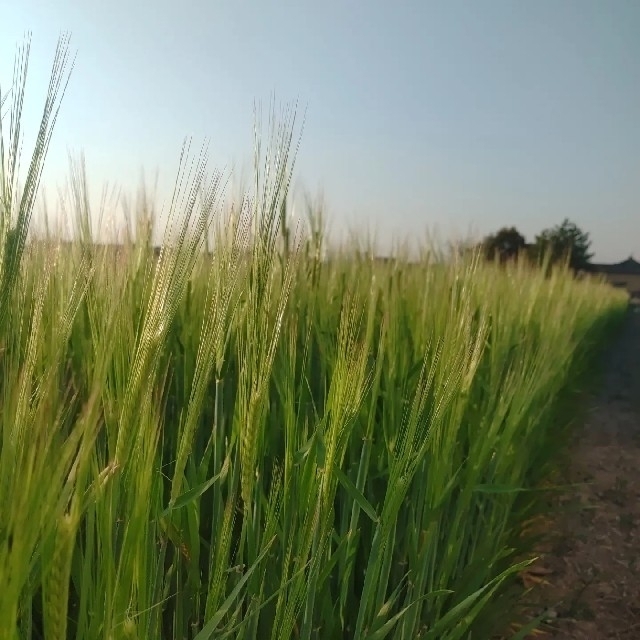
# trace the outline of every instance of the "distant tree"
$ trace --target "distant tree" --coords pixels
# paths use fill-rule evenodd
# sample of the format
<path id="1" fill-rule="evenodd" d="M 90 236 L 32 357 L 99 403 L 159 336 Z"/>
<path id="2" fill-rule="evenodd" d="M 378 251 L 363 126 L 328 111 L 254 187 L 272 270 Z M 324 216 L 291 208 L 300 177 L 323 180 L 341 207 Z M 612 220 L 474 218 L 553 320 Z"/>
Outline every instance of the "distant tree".
<path id="1" fill-rule="evenodd" d="M 535 257 L 539 260 L 543 259 L 545 255 L 549 254 L 552 263 L 557 263 L 567 261 L 569 267 L 575 271 L 588 269 L 593 255 L 589 250 L 591 245 L 589 234 L 583 231 L 574 223 L 565 218 L 562 224 L 542 231 L 535 239 L 534 250 Z"/>
<path id="2" fill-rule="evenodd" d="M 485 237 L 482 246 L 485 257 L 490 260 L 498 259 L 501 263 L 515 258 L 522 252 L 526 250 L 527 246 L 525 238 L 519 233 L 515 227 L 504 227 L 495 234 Z"/>

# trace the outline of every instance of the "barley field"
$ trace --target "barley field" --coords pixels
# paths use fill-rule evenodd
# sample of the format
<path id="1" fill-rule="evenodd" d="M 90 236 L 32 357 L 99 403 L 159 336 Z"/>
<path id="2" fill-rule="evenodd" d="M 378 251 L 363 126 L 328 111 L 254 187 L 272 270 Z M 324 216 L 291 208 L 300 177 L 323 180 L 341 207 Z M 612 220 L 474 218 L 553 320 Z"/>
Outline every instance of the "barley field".
<path id="1" fill-rule="evenodd" d="M 157 216 L 142 200 L 132 216 L 129 238 L 117 247 L 99 243 L 80 174 L 69 208 L 74 240 L 29 235 L 38 181 L 64 79 L 60 64 L 24 187 L 17 188 L 13 126 L 3 151 L 0 220 L 0 637 L 10 639 L 311 639 L 484 640 L 504 631 L 515 617 L 513 587 L 533 558 L 526 526 L 541 508 L 540 488 L 568 429 L 562 410 L 595 351 L 627 308 L 627 295 L 597 282 L 573 279 L 564 269 L 540 270 L 516 263 L 503 267 L 426 249 L 413 260 L 401 252 L 382 262 L 354 238 L 340 248 L 325 247 L 320 214 L 312 211 L 305 226 L 292 227 L 285 208 L 295 152 L 292 112 L 270 122 L 264 148 L 256 144 L 255 183 L 233 207 L 222 206 L 223 176 L 208 177 L 205 156 L 185 154 L 161 251 L 153 251 L 151 231 Z M 7 119 L 20 118 L 15 103 Z"/>

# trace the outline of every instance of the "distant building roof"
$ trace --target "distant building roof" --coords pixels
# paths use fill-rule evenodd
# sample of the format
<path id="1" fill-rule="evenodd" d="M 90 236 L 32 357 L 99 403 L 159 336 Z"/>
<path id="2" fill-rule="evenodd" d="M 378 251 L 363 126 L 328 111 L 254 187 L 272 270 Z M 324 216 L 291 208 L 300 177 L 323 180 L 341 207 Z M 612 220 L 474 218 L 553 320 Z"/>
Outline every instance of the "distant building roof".
<path id="1" fill-rule="evenodd" d="M 640 263 L 631 257 L 619 263 L 611 264 L 592 264 L 592 270 L 601 273 L 620 275 L 640 275 Z"/>

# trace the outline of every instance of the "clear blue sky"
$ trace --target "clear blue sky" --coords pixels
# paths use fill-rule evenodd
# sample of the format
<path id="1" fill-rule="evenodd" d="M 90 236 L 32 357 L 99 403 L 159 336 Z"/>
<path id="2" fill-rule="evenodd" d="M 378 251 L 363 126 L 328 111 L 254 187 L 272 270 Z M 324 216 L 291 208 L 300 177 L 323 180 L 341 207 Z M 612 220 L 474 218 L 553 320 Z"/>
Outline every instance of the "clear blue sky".
<path id="1" fill-rule="evenodd" d="M 85 151 L 90 181 L 95 189 L 114 181 L 134 192 L 143 166 L 150 177 L 157 168 L 162 184 L 172 186 L 183 136 L 211 139 L 211 162 L 221 168 L 250 162 L 252 148 L 253 102 L 260 99 L 266 109 L 271 95 L 284 102 L 296 99 L 309 108 L 296 175 L 297 183 L 314 192 L 322 188 L 332 221 L 377 228 L 381 237 L 393 231 L 414 236 L 436 226 L 444 234 L 485 233 L 513 223 L 528 237 L 568 216 L 592 234 L 597 260 L 615 261 L 640 253 L 640 2 L 636 0 L 456 0 L 368 1 L 213 1 L 119 0 L 57 2 L 25 0 L 3 3 L 0 12 L 0 81 L 8 89 L 15 49 L 27 29 L 33 31 L 26 122 L 37 122 L 59 31 L 70 30 L 77 61 L 50 152 L 45 186 L 55 189 L 67 174 L 67 152 Z"/>

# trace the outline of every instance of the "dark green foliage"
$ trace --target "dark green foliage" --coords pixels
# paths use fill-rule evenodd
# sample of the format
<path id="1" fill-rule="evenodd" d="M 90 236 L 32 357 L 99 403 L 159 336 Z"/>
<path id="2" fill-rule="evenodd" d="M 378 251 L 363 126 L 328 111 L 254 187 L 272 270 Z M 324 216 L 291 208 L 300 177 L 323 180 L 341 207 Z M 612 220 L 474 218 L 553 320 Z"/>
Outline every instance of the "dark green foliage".
<path id="1" fill-rule="evenodd" d="M 528 248 L 527 247 L 525 238 L 519 233 L 515 227 L 506 227 L 501 229 L 495 234 L 490 235 L 485 238 L 482 245 L 483 252 L 486 258 L 490 260 L 497 260 L 502 263 L 515 258 Z"/>
<path id="2" fill-rule="evenodd" d="M 551 228 L 543 230 L 536 238 L 533 248 L 533 254 L 537 260 L 543 260 L 546 256 L 552 264 L 565 263 L 574 271 L 587 270 L 593 255 L 590 251 L 591 241 L 588 234 L 580 229 L 576 224 L 565 218 L 561 224 Z"/>

